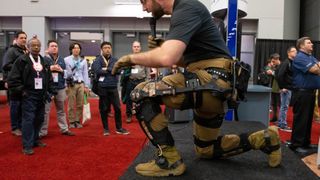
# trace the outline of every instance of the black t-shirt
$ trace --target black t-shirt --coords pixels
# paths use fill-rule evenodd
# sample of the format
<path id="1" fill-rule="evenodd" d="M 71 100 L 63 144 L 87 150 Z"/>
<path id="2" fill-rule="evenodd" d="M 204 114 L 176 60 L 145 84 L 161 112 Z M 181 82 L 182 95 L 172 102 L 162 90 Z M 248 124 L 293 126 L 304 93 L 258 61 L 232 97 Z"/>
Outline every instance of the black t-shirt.
<path id="1" fill-rule="evenodd" d="M 184 60 L 185 64 L 187 64 L 201 60 L 220 57 L 231 58 L 229 51 L 218 29 L 214 24 L 213 20 L 208 10 L 202 3 L 197 0 L 175 0 L 173 11 L 171 18 L 169 33 L 166 40 L 170 40 L 171 39 L 183 41 L 187 45 L 186 49 L 184 53 Z"/>

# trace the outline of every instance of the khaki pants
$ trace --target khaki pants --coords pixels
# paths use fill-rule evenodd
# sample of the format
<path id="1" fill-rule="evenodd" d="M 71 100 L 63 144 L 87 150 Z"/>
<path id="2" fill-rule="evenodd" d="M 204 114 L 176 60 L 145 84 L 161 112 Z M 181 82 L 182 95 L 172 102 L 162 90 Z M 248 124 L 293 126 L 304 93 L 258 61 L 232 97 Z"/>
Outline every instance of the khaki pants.
<path id="1" fill-rule="evenodd" d="M 68 98 L 68 115 L 70 124 L 75 122 L 79 122 L 80 124 L 80 119 L 82 115 L 83 106 L 84 90 L 84 84 L 82 83 L 75 83 L 74 86 L 68 86 L 67 92 Z"/>
<path id="2" fill-rule="evenodd" d="M 224 101 L 213 95 L 208 91 L 203 92 L 202 105 L 198 108 L 193 110 L 195 114 L 204 119 L 201 121 L 210 121 L 218 115 L 225 114 Z M 210 60 L 205 60 L 195 63 L 189 65 L 186 69 L 190 72 L 196 73 L 202 85 L 209 83 L 212 79 L 212 75 L 208 73 L 205 69 L 211 67 L 220 68 L 225 70 L 230 71 L 231 67 L 231 61 L 221 58 L 220 59 Z M 197 138 L 203 141 L 209 141 L 216 140 L 219 134 L 220 127 L 213 128 L 202 126 L 194 122 L 194 129 L 193 127 L 194 134 Z M 168 87 L 168 85 L 179 88 L 185 87 L 185 79 L 183 74 L 180 73 L 166 76 L 157 84 L 156 87 L 161 89 L 163 87 L 164 89 Z M 170 95 L 162 96 L 162 100 L 165 105 L 171 108 L 178 109 L 180 108 L 185 98 L 185 94 L 179 94 L 175 95 Z M 154 132 L 158 132 L 168 127 L 168 120 L 163 114 L 159 114 L 150 122 L 150 126 Z M 196 147 L 196 151 L 201 153 L 203 156 L 208 157 L 213 155 L 213 145 L 204 148 Z M 143 82 L 136 86 L 136 89 L 142 89 L 143 91 L 150 92 L 151 87 L 153 83 Z M 230 82 L 227 82 L 219 78 L 216 82 L 219 87 L 226 88 L 230 88 Z M 226 145 L 225 149 L 231 149 L 238 146 L 238 143 L 231 143 Z"/>

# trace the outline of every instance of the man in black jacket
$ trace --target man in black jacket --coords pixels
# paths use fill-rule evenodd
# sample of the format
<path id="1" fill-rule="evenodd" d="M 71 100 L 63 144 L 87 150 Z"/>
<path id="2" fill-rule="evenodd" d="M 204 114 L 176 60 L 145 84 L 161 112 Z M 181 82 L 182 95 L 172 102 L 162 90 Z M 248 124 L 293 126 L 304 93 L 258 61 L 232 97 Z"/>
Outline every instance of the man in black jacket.
<path id="1" fill-rule="evenodd" d="M 45 102 L 51 99 L 51 94 L 54 94 L 54 90 L 52 88 L 52 79 L 49 65 L 45 63 L 43 57 L 39 54 L 41 45 L 40 41 L 36 38 L 33 38 L 28 41 L 27 46 L 30 51 L 30 53 L 24 55 L 19 57 L 14 64 L 9 74 L 8 79 L 8 84 L 9 90 L 11 95 L 20 96 L 21 98 L 22 122 L 22 135 L 23 153 L 27 155 L 32 155 L 34 152 L 32 147 L 43 147 L 47 145 L 39 141 L 39 131 L 43 122 L 44 118 Z"/>
<path id="2" fill-rule="evenodd" d="M 292 132 L 291 128 L 287 126 L 287 112 L 288 110 L 292 92 L 291 93 L 292 87 L 292 69 L 291 71 L 292 62 L 297 53 L 297 52 L 296 48 L 292 46 L 287 49 L 287 52 L 288 58 L 283 62 L 279 65 L 275 72 L 275 77 L 278 83 L 280 90 L 280 111 L 278 121 L 278 125 L 281 131 Z"/>
<path id="3" fill-rule="evenodd" d="M 13 46 L 9 48 L 5 55 L 5 56 L 2 68 L 3 68 L 3 72 L 5 84 L 5 87 L 8 88 L 7 81 L 6 83 L 8 75 L 11 70 L 14 63 L 18 58 L 20 56 L 27 53 L 26 47 L 26 43 L 27 35 L 25 32 L 21 31 L 16 33 L 15 38 L 15 44 L 13 44 Z M 9 93 L 8 98 L 9 96 L 10 104 L 10 114 L 11 126 L 12 134 L 17 136 L 21 136 L 21 102 L 20 104 L 21 97 L 19 96 L 13 95 Z"/>
<path id="4" fill-rule="evenodd" d="M 115 117 L 116 133 L 119 134 L 126 135 L 130 133 L 126 129 L 122 128 L 121 111 L 120 101 L 118 91 L 117 85 L 118 81 L 118 75 L 111 75 L 111 71 L 117 59 L 111 55 L 112 50 L 112 46 L 110 42 L 103 42 L 101 45 L 101 54 L 93 61 L 92 68 L 95 74 L 98 81 L 99 110 L 104 130 L 103 136 L 107 136 L 110 135 L 108 124 L 108 113 L 111 103 L 115 112 Z"/>

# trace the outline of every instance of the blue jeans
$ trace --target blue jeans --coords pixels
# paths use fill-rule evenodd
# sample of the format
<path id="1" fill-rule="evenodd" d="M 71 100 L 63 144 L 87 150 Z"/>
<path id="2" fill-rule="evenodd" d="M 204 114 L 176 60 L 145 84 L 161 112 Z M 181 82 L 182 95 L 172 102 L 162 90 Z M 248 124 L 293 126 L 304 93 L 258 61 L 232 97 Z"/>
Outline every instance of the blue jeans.
<path id="1" fill-rule="evenodd" d="M 29 95 L 23 98 L 22 101 L 22 143 L 24 148 L 32 148 L 39 139 L 39 132 L 41 127 L 44 120 L 44 118 L 45 104 L 41 95 L 40 96 L 36 94 L 29 94 Z"/>
<path id="2" fill-rule="evenodd" d="M 21 130 L 21 121 L 22 123 L 21 116 L 21 101 L 19 100 L 10 100 L 10 114 L 11 126 L 11 130 L 14 131 L 14 130 L 19 129 Z"/>
<path id="3" fill-rule="evenodd" d="M 287 113 L 289 106 L 292 92 L 289 90 L 285 91 L 281 91 L 280 94 L 280 98 L 281 100 L 280 105 L 280 109 L 278 125 L 280 127 L 286 127 L 287 125 Z"/>

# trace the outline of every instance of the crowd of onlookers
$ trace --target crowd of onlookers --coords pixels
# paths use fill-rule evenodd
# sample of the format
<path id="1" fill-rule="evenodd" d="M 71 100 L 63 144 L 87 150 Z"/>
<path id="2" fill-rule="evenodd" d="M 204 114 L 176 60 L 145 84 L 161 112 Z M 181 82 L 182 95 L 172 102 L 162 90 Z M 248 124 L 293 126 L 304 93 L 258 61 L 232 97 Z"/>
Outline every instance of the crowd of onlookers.
<path id="1" fill-rule="evenodd" d="M 280 55 L 277 53 L 271 54 L 263 71 L 269 76 L 268 83 L 263 85 L 272 87 L 270 111 L 272 114 L 270 121 L 276 123 L 281 131 L 291 132 L 291 140 L 286 143 L 292 150 L 300 154 L 304 155 L 317 150 L 317 145 L 310 145 L 312 121 L 319 123 L 320 118 L 319 114 L 318 99 L 318 90 L 320 87 L 320 62 L 312 55 L 313 49 L 313 45 L 309 37 L 303 37 L 297 40 L 296 47 L 292 46 L 287 49 L 287 57 L 284 61 L 280 62 Z M 292 128 L 288 126 L 287 119 L 287 112 L 290 105 L 293 107 L 293 124 Z"/>
<path id="2" fill-rule="evenodd" d="M 69 47 L 70 56 L 62 57 L 59 54 L 59 46 L 57 41 L 53 40 L 48 41 L 45 56 L 40 55 L 41 41 L 35 36 L 28 40 L 25 32 L 21 31 L 16 33 L 13 45 L 6 52 L 4 56 L 2 69 L 4 74 L 5 86 L 8 90 L 7 92 L 10 110 L 11 133 L 16 136 L 22 136 L 23 153 L 27 155 L 34 154 L 33 147 L 44 147 L 47 145 L 40 140 L 48 134 L 48 129 L 51 105 L 54 102 L 56 109 L 58 126 L 62 135 L 71 136 L 76 134 L 69 129 L 76 128 L 83 128 L 81 120 L 83 111 L 84 95 L 89 95 L 91 84 L 94 79 L 97 84 L 98 90 L 96 93 L 99 97 L 99 110 L 103 127 L 103 135 L 107 136 L 110 134 L 108 126 L 108 117 L 114 117 L 117 134 L 127 135 L 130 132 L 122 127 L 120 99 L 118 92 L 118 84 L 120 73 L 114 75 L 110 74 L 114 64 L 118 59 L 112 55 L 112 44 L 109 42 L 102 42 L 101 47 L 101 54 L 97 56 L 91 66 L 91 71 L 92 77 L 89 77 L 88 61 L 81 56 L 81 44 L 77 42 L 71 43 Z M 137 83 L 143 81 L 152 73 L 144 67 L 140 66 L 136 66 L 125 70 L 121 79 L 122 91 L 122 100 L 126 105 L 127 123 L 132 122 L 132 113 L 135 113 L 130 97 L 130 93 Z M 132 43 L 132 49 L 134 53 L 139 53 L 141 50 L 140 42 L 136 41 Z M 68 119 L 66 118 L 65 105 L 67 99 L 68 103 L 67 109 Z M 111 106 L 113 107 L 114 115 L 111 112 Z"/>

